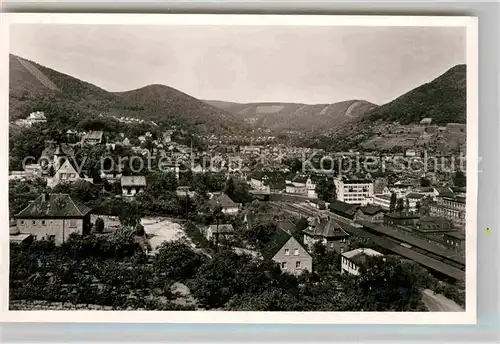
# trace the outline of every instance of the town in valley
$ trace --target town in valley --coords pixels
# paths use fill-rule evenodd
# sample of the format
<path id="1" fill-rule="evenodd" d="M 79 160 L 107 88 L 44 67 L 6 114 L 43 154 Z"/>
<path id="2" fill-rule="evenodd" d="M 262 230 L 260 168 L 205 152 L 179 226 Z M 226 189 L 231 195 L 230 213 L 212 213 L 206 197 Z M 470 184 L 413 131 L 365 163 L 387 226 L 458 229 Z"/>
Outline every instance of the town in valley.
<path id="1" fill-rule="evenodd" d="M 361 99 L 328 104 L 262 103 L 241 103 L 198 99 L 167 86 L 155 84 L 128 92 L 110 92 L 21 56 L 10 55 L 9 181 L 10 251 L 9 308 L 13 310 L 165 310 L 280 311 L 465 311 L 466 169 L 465 64 L 451 65 L 435 78 L 380 106 Z"/>

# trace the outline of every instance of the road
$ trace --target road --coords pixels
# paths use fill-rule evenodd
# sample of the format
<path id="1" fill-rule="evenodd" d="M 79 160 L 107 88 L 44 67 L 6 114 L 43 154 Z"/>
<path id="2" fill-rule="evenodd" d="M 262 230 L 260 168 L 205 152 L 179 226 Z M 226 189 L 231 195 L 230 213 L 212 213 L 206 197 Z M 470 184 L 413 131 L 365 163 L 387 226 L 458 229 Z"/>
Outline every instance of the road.
<path id="1" fill-rule="evenodd" d="M 422 292 L 422 300 L 429 311 L 434 312 L 462 312 L 465 310 L 453 301 L 439 294 L 435 294 L 432 290 L 427 289 Z"/>

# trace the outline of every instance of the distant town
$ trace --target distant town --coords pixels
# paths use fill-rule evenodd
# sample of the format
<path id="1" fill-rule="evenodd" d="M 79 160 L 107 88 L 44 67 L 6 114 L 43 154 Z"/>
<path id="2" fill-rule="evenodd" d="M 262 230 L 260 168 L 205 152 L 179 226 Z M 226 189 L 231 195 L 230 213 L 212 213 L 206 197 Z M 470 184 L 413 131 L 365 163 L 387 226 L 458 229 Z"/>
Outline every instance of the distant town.
<path id="1" fill-rule="evenodd" d="M 370 266 L 370 258 L 396 256 L 413 262 L 429 271 L 442 289 L 452 289 L 450 282 L 464 281 L 465 257 L 465 170 L 451 170 L 445 163 L 455 157 L 443 156 L 424 171 L 420 168 L 412 170 L 411 164 L 424 161 L 425 151 L 415 148 L 396 153 L 335 152 L 276 144 L 232 146 L 225 137 L 212 138 L 207 150 L 200 150 L 176 141 L 177 129 L 160 131 L 152 124 L 153 130 L 131 138 L 121 133 L 112 138 L 106 131 L 80 131 L 69 129 L 53 140 L 48 140 L 40 156 L 27 160 L 24 169 L 10 171 L 11 226 L 9 240 L 20 248 L 40 243 L 62 247 L 78 246 L 83 251 L 75 254 L 94 255 L 93 249 L 104 250 L 104 242 L 121 232 L 130 233 L 129 252 L 120 254 L 136 255 L 140 251 L 148 262 L 166 258 L 165 264 L 177 264 L 166 269 L 191 269 L 189 261 L 179 261 L 189 252 L 188 259 L 210 259 L 219 254 L 249 255 L 252 260 L 274 262 L 281 272 L 299 277 L 326 270 L 339 275 L 339 289 L 344 275 L 357 276 Z M 178 296 L 164 304 L 189 309 L 204 304 L 211 307 L 211 290 L 200 290 L 201 301 L 181 280 L 174 283 L 171 292 Z M 47 126 L 47 114 L 37 111 L 15 124 L 27 128 Z M 419 127 L 424 134 L 432 130 L 464 132 L 465 125 L 452 124 L 435 129 L 423 120 Z M 13 280 L 11 286 L 16 293 L 42 293 L 33 285 L 27 291 L 25 282 Z M 90 163 L 91 169 L 82 169 L 82 152 L 97 160 Z M 407 164 L 401 172 L 393 161 L 398 158 Z M 147 171 L 144 156 L 155 166 Z M 168 257 L 180 250 L 181 257 Z M 178 245 L 171 253 L 164 252 L 173 246 Z M 29 295 L 36 299 L 46 297 Z M 46 282 L 46 276 L 38 276 Z"/>

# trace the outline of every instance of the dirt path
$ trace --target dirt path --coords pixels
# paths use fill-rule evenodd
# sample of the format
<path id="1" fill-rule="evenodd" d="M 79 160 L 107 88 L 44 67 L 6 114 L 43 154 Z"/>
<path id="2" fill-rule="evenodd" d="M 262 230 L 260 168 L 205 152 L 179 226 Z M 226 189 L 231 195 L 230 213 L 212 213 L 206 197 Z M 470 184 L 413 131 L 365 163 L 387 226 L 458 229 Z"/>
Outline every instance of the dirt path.
<path id="1" fill-rule="evenodd" d="M 464 310 L 460 305 L 440 294 L 436 294 L 431 290 L 427 289 L 423 291 L 422 300 L 430 312 L 463 312 Z"/>

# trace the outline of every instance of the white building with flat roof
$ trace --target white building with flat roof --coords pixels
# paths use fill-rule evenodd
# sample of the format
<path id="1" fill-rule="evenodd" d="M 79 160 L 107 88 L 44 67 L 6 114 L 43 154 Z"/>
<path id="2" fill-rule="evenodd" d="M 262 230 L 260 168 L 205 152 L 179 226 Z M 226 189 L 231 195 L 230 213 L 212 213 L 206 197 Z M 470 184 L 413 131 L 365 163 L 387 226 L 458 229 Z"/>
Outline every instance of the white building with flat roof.
<path id="1" fill-rule="evenodd" d="M 369 199 L 374 195 L 374 186 L 373 181 L 369 180 L 362 180 L 342 178 L 335 178 L 334 183 L 336 188 L 336 192 L 337 200 L 347 203 L 352 204 L 367 204 Z"/>

